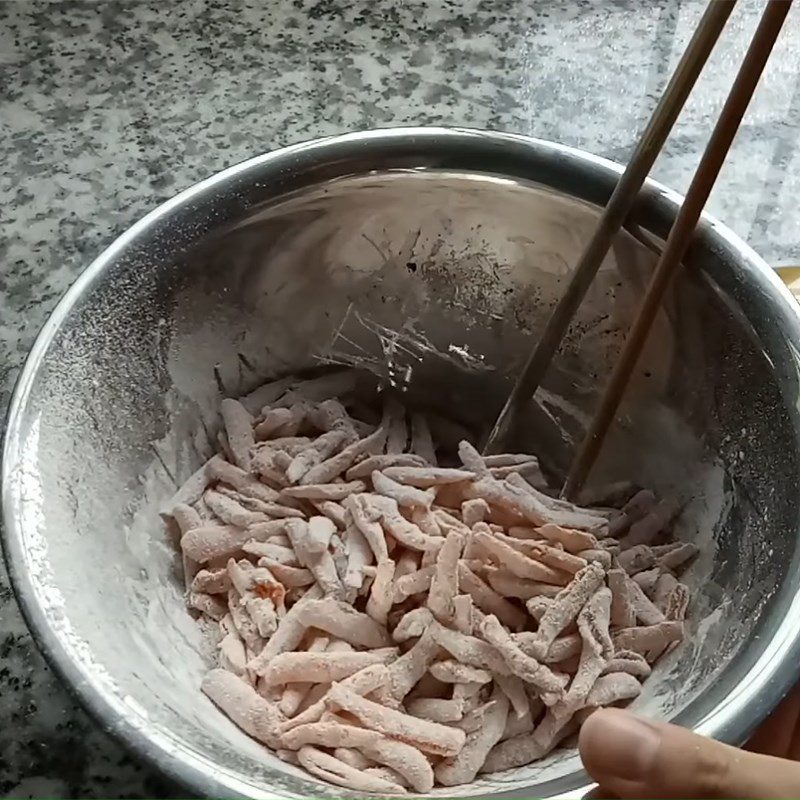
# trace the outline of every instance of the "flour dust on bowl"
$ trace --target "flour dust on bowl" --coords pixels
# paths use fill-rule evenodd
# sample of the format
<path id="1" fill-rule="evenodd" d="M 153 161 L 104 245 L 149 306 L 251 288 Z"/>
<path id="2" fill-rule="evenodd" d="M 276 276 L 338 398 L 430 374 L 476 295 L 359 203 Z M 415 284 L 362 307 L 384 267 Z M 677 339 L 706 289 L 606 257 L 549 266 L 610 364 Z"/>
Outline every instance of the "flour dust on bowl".
<path id="1" fill-rule="evenodd" d="M 343 792 L 274 757 L 225 718 L 198 689 L 212 657 L 194 620 L 186 613 L 180 557 L 158 511 L 177 486 L 203 462 L 218 437 L 220 400 L 247 393 L 268 378 L 333 365 L 355 366 L 394 388 L 408 404 L 476 430 L 490 425 L 621 172 L 616 165 L 559 145 L 518 137 L 462 130 L 406 129 L 335 137 L 274 152 L 227 170 L 176 197 L 133 227 L 88 268 L 44 326 L 13 397 L 3 463 L 4 548 L 20 604 L 44 653 L 104 726 L 194 792 L 211 796 L 338 796 Z M 593 482 L 629 479 L 682 503 L 673 535 L 699 545 L 701 553 L 683 578 L 693 591 L 687 638 L 653 670 L 633 708 L 738 744 L 794 682 L 798 650 L 798 502 L 800 325 L 793 299 L 755 254 L 717 222 L 704 218 L 679 281 L 672 287 Z M 633 314 L 679 202 L 675 194 L 648 182 L 624 232 L 619 235 L 549 375 L 515 437 L 515 451 L 540 453 L 546 474 L 562 477 Z M 542 761 L 434 795 L 578 796 L 588 781 L 573 750 L 563 748 Z"/>

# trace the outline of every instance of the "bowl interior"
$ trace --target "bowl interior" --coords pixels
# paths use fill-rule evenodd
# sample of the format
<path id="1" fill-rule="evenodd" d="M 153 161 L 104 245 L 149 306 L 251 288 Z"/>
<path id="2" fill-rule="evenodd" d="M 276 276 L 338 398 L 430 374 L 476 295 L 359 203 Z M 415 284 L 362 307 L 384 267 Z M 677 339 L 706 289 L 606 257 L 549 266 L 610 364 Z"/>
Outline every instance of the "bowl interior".
<path id="1" fill-rule="evenodd" d="M 179 561 L 157 508 L 209 453 L 218 425 L 216 410 L 221 396 L 243 394 L 270 376 L 328 365 L 357 365 L 408 393 L 409 402 L 479 429 L 490 423 L 598 217 L 596 204 L 610 184 L 573 189 L 547 175 L 506 177 L 444 165 L 436 169 L 347 170 L 274 197 L 275 188 L 247 176 L 247 185 L 215 186 L 133 231 L 84 280 L 46 332 L 19 392 L 7 452 L 5 494 L 11 564 L 23 602 L 46 648 L 106 723 L 193 787 L 213 794 L 298 796 L 340 794 L 266 753 L 219 714 L 197 688 L 210 656 L 183 605 Z M 798 509 L 797 361 L 790 315 L 736 266 L 734 256 L 707 222 L 657 322 L 594 482 L 626 477 L 686 503 L 675 534 L 699 542 L 703 552 L 686 579 L 694 590 L 689 638 L 650 678 L 636 706 L 649 713 L 699 724 L 728 703 L 757 664 L 795 595 Z M 619 235 L 513 447 L 541 452 L 553 477 L 562 475 L 644 288 L 668 220 L 670 203 L 653 191 L 634 219 L 642 225 Z M 531 796 L 552 796 L 584 784 L 574 752 L 565 748 L 538 765 L 487 778 L 444 795 L 511 792 Z M 742 736 L 742 725 L 715 729 L 721 736 Z"/>

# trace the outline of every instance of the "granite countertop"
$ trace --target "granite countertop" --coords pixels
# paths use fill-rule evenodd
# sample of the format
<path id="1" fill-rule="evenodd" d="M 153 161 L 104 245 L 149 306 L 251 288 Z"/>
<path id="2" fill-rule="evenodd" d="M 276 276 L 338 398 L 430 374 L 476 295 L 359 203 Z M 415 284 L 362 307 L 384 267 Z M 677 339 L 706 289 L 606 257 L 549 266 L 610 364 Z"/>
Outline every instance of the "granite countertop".
<path id="1" fill-rule="evenodd" d="M 356 0 L 350 4 L 331 0 L 195 0 L 175 5 L 153 0 L 0 0 L 0 409 L 5 410 L 16 375 L 39 327 L 64 291 L 90 260 L 145 212 L 197 180 L 254 154 L 313 137 L 360 128 L 414 124 L 437 124 L 499 129 L 557 140 L 625 161 L 635 137 L 663 88 L 703 9 L 703 0 L 660 0 L 651 3 L 512 0 Z M 45 665 L 20 616 L 3 570 L 0 566 L 0 794 L 6 797 L 177 796 L 180 790 L 132 759 L 94 725 Z M 800 61 L 791 49 L 800 34 L 800 10 L 794 8 L 710 202 L 710 209 L 774 265 L 800 264 L 800 157 Z M 685 190 L 763 3 L 740 2 L 653 175 L 678 190 Z"/>

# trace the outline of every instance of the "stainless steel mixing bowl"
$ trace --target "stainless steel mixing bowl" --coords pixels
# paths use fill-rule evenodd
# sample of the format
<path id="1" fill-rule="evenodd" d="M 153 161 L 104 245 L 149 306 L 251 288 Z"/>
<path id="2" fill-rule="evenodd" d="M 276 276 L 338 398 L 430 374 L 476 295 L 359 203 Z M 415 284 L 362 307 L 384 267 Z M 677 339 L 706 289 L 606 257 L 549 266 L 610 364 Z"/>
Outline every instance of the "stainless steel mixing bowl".
<path id="1" fill-rule="evenodd" d="M 197 690 L 206 658 L 196 626 L 184 610 L 173 545 L 157 513 L 160 504 L 208 451 L 220 395 L 248 390 L 266 376 L 331 363 L 360 364 L 408 391 L 410 400 L 476 427 L 490 423 L 532 338 L 550 309 L 621 170 L 614 164 L 561 145 L 512 136 L 463 130 L 407 129 L 354 134 L 286 148 L 233 167 L 186 191 L 139 222 L 91 264 L 57 308 L 34 346 L 13 398 L 3 462 L 4 547 L 22 610 L 51 663 L 105 727 L 197 794 L 262 797 L 341 794 L 274 758 L 225 720 Z M 695 589 L 690 637 L 653 675 L 636 706 L 727 741 L 739 743 L 797 678 L 800 633 L 798 502 L 800 328 L 796 305 L 764 263 L 725 227 L 704 218 L 682 275 L 667 300 L 595 480 L 627 475 L 688 502 L 676 530 L 704 547 L 688 578 Z M 562 473 L 681 198 L 652 182 L 647 184 L 626 231 L 620 236 L 515 444 L 546 452 L 549 470 Z M 547 797 L 580 792 L 588 782 L 573 751 L 563 750 L 539 765 L 480 780 L 462 793 Z"/>

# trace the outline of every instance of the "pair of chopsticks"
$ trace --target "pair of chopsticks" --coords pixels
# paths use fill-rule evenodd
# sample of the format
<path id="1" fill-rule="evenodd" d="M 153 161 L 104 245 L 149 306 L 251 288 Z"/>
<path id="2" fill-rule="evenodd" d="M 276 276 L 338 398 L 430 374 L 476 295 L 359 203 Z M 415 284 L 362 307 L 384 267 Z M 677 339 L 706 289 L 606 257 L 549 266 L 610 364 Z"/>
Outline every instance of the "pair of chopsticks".
<path id="1" fill-rule="evenodd" d="M 583 486 L 602 446 L 668 286 L 689 247 L 694 230 L 789 10 L 792 0 L 768 0 L 767 4 L 655 268 L 643 299 L 584 439 L 573 462 L 561 493 L 562 497 L 574 498 Z M 735 5 L 735 0 L 711 0 L 606 207 L 597 228 L 579 260 L 566 291 L 557 304 L 491 432 L 484 448 L 485 453 L 498 452 L 521 407 L 534 395 L 617 233 L 634 204 L 640 189 L 673 126 Z"/>

